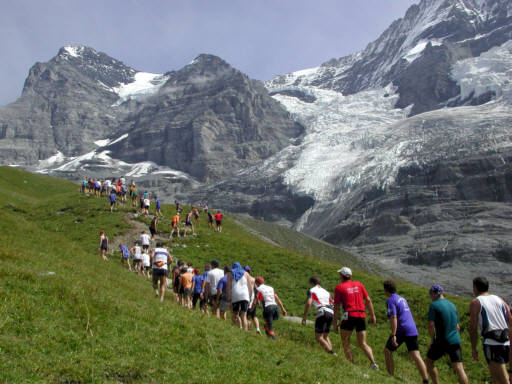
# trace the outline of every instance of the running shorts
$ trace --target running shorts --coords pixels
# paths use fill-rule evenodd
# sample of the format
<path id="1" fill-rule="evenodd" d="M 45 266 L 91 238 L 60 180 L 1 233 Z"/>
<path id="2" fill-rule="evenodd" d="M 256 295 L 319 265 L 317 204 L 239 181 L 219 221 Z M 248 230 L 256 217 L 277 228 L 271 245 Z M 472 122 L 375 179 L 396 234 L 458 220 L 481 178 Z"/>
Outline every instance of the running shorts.
<path id="1" fill-rule="evenodd" d="M 317 317 L 315 321 L 315 333 L 320 334 L 327 334 L 329 333 L 333 318 L 333 314 L 325 312 L 324 311 L 324 315 Z"/>
<path id="2" fill-rule="evenodd" d="M 483 350 L 487 363 L 491 362 L 495 362 L 499 364 L 509 364 L 509 358 L 510 346 L 500 345 L 493 345 L 483 344 Z"/>
<path id="3" fill-rule="evenodd" d="M 153 268 L 153 276 L 158 277 L 164 276 L 167 277 L 169 271 L 166 269 L 157 268 Z"/>
<path id="4" fill-rule="evenodd" d="M 392 352 L 396 351 L 401 345 L 405 342 L 408 352 L 420 350 L 419 349 L 418 338 L 418 336 L 406 336 L 396 335 L 396 343 L 399 345 L 395 347 L 392 342 L 392 336 L 390 335 L 385 346 L 385 348 Z"/>
<path id="5" fill-rule="evenodd" d="M 248 301 L 242 300 L 244 301 L 240 301 L 233 303 L 232 304 L 232 311 L 235 312 L 247 312 L 248 310 Z"/>
<path id="6" fill-rule="evenodd" d="M 439 359 L 446 354 L 448 354 L 452 363 L 462 362 L 462 352 L 460 344 L 454 344 L 450 345 L 446 343 L 441 341 L 435 340 L 427 352 L 427 358 L 431 359 L 431 360 L 435 361 Z"/>
<path id="7" fill-rule="evenodd" d="M 340 329 L 349 331 L 353 331 L 355 327 L 356 332 L 361 332 L 366 330 L 366 323 L 365 318 L 353 317 L 349 316 L 348 319 L 341 322 Z"/>

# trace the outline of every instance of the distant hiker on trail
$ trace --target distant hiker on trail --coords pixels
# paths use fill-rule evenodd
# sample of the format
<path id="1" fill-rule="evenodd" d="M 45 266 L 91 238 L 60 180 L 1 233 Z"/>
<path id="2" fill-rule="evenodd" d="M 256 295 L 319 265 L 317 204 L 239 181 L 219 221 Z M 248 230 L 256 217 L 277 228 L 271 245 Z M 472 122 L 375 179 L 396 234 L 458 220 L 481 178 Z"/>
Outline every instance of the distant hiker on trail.
<path id="1" fill-rule="evenodd" d="M 172 283 L 173 291 L 175 296 L 176 302 L 181 303 L 180 282 L 181 270 L 184 265 L 184 263 L 182 260 L 178 260 L 177 264 L 172 270 Z"/>
<path id="2" fill-rule="evenodd" d="M 388 280 L 383 283 L 384 293 L 388 298 L 386 302 L 387 311 L 387 315 L 389 319 L 391 333 L 386 343 L 384 351 L 387 371 L 392 376 L 394 376 L 394 367 L 393 353 L 405 342 L 408 351 L 416 366 L 424 384 L 428 384 L 428 376 L 425 364 L 421 357 L 419 350 L 418 338 L 418 334 L 415 322 L 406 299 L 396 294 L 396 284 L 393 280 Z"/>
<path id="3" fill-rule="evenodd" d="M 208 218 L 208 225 L 212 230 L 216 230 L 215 229 L 213 225 L 214 220 L 213 218 L 213 214 L 212 216 L 211 212 L 207 212 Z"/>
<path id="4" fill-rule="evenodd" d="M 206 281 L 208 274 L 212 268 L 210 263 L 206 263 L 205 266 L 205 271 L 202 276 L 203 279 L 201 289 L 201 298 L 202 302 L 201 311 L 205 313 L 206 314 L 208 314 L 208 308 L 207 301 L 208 303 L 209 292 L 205 290 L 206 282 Z"/>
<path id="5" fill-rule="evenodd" d="M 193 236 L 195 234 L 193 222 L 192 224 L 192 211 L 190 211 L 186 216 L 185 220 L 185 224 L 184 233 L 183 237 L 186 237 L 189 227 L 190 228 Z"/>
<path id="6" fill-rule="evenodd" d="M 171 230 L 169 238 L 171 240 L 175 230 L 177 231 L 177 237 L 180 237 L 180 229 L 179 225 L 180 221 L 180 217 L 178 213 L 176 213 L 173 217 L 171 221 Z"/>
<path id="7" fill-rule="evenodd" d="M 135 209 L 137 206 L 138 191 L 136 186 L 132 192 L 131 198 L 132 202 L 132 205 Z"/>
<path id="8" fill-rule="evenodd" d="M 473 279 L 473 292 L 476 297 L 470 304 L 470 326 L 469 330 L 472 348 L 472 355 L 474 360 L 479 361 L 478 351 L 477 353 L 478 334 L 482 335 L 482 341 L 483 353 L 487 362 L 492 379 L 494 384 L 509 384 L 509 376 L 506 365 L 510 362 L 510 339 L 512 336 L 512 318 L 510 309 L 503 299 L 495 295 L 489 294 L 489 281 L 484 277 L 477 277 Z"/>
<path id="9" fill-rule="evenodd" d="M 220 280 L 224 275 L 224 271 L 218 268 L 219 264 L 217 260 L 212 260 L 211 265 L 213 269 L 210 270 L 207 276 L 205 286 L 205 292 L 208 296 L 208 303 L 211 307 L 213 315 L 219 317 L 218 307 L 216 298 L 217 296 L 217 286 Z"/>
<path id="10" fill-rule="evenodd" d="M 216 224 L 217 230 L 218 232 L 222 232 L 222 222 L 223 214 L 218 211 L 217 212 L 214 216 L 215 220 L 216 220 Z"/>
<path id="11" fill-rule="evenodd" d="M 150 271 L 151 267 L 150 256 L 148 252 L 148 250 L 143 250 L 142 254 L 142 258 L 143 274 L 144 275 L 149 279 L 150 279 Z"/>
<path id="12" fill-rule="evenodd" d="M 140 190 L 139 192 L 139 196 L 140 206 L 141 214 L 144 214 L 144 195 Z"/>
<path id="13" fill-rule="evenodd" d="M 226 314 L 230 307 L 230 302 L 227 296 L 228 278 L 229 273 L 230 275 L 230 268 L 226 265 L 224 268 L 224 275 L 219 281 L 217 285 L 217 294 L 216 298 L 217 306 L 219 310 L 217 317 L 223 320 L 226 320 Z"/>
<path id="14" fill-rule="evenodd" d="M 155 204 L 156 204 L 155 213 L 156 216 L 163 217 L 163 215 L 161 211 L 161 203 L 157 196 L 154 196 Z"/>
<path id="15" fill-rule="evenodd" d="M 329 292 L 320 286 L 320 278 L 313 276 L 308 280 L 311 287 L 307 292 L 307 297 L 302 320 L 302 324 L 306 326 L 307 314 L 312 304 L 317 311 L 315 323 L 315 337 L 320 346 L 326 350 L 329 354 L 333 354 L 333 350 L 331 342 L 329 338 L 330 329 L 333 318 L 333 301 L 330 296 Z"/>
<path id="16" fill-rule="evenodd" d="M 180 203 L 176 200 L 174 201 L 176 209 L 176 213 L 179 213 L 180 211 Z"/>
<path id="17" fill-rule="evenodd" d="M 117 198 L 116 194 L 114 190 L 112 190 L 109 196 L 110 202 L 110 212 L 113 212 L 114 207 L 116 203 L 116 198 Z"/>
<path id="18" fill-rule="evenodd" d="M 449 355 L 453 368 L 458 378 L 459 384 L 468 384 L 468 379 L 463 367 L 462 358 L 461 342 L 459 332 L 459 320 L 456 308 L 452 303 L 444 298 L 443 293 L 443 288 L 439 285 L 432 285 L 429 292 L 432 301 L 430 304 L 428 314 L 428 331 L 431 339 L 431 343 L 427 352 L 426 365 L 433 384 L 439 384 L 438 371 L 434 364 L 434 362 L 446 354 Z"/>
<path id="19" fill-rule="evenodd" d="M 249 283 L 252 288 L 250 294 L 250 298 L 249 302 L 247 315 L 248 323 L 249 330 L 251 326 L 251 321 L 253 323 L 257 333 L 261 335 L 261 331 L 260 330 L 258 317 L 256 315 L 257 307 L 254 307 L 254 310 L 251 309 L 256 294 L 255 283 L 255 278 L 251 276 L 251 269 L 249 265 L 245 265 L 244 269 L 248 274 L 248 279 Z"/>
<path id="20" fill-rule="evenodd" d="M 245 330 L 248 331 L 247 313 L 252 289 L 254 288 L 250 285 L 249 275 L 241 266 L 239 262 L 233 262 L 230 273 L 228 274 L 227 295 L 227 301 L 231 303 L 233 325 Z"/>
<path id="21" fill-rule="evenodd" d="M 182 292 L 181 304 L 186 307 L 190 309 L 191 307 L 191 300 L 193 273 L 189 272 L 188 268 L 184 266 L 181 270 L 179 292 Z"/>
<path id="22" fill-rule="evenodd" d="M 355 327 L 359 347 L 361 348 L 371 363 L 370 367 L 375 370 L 379 368 L 375 361 L 372 350 L 366 342 L 366 324 L 365 320 L 366 316 L 365 303 L 370 313 L 370 323 L 375 325 L 376 319 L 372 301 L 365 288 L 361 282 L 351 281 L 352 271 L 349 267 L 344 267 L 338 270 L 341 282 L 335 289 L 334 302 L 334 332 L 338 334 L 338 320 L 341 306 L 344 310 L 340 327 L 341 331 L 341 339 L 345 355 L 350 362 L 354 362 L 350 341 L 352 333 Z"/>
<path id="23" fill-rule="evenodd" d="M 121 244 L 119 246 L 121 253 L 121 263 L 124 264 L 126 263 L 128 267 L 128 268 L 131 272 L 130 257 L 130 253 L 129 249 L 125 245 Z"/>
<path id="24" fill-rule="evenodd" d="M 87 180 L 85 179 L 83 180 L 82 180 L 80 188 L 80 193 L 85 194 L 87 186 Z"/>
<path id="25" fill-rule="evenodd" d="M 133 256 L 133 265 L 134 269 L 137 274 L 144 273 L 143 266 L 142 250 L 140 246 L 139 245 L 139 241 L 135 241 L 134 245 L 130 250 L 130 251 Z"/>
<path id="26" fill-rule="evenodd" d="M 203 277 L 200 272 L 199 268 L 195 268 L 194 271 L 194 275 L 192 279 L 192 309 L 196 309 L 196 306 L 199 299 L 199 307 L 200 311 L 203 308 L 204 304 L 204 297 L 202 294 Z"/>
<path id="27" fill-rule="evenodd" d="M 150 200 L 149 196 L 145 193 L 145 196 L 143 200 L 143 214 L 145 215 L 149 215 L 150 204 Z"/>
<path id="28" fill-rule="evenodd" d="M 194 219 L 197 225 L 199 225 L 199 218 L 200 218 L 198 209 L 193 207 L 192 206 L 192 211 Z"/>
<path id="29" fill-rule="evenodd" d="M 263 310 L 264 325 L 265 331 L 267 336 L 275 340 L 275 335 L 273 327 L 273 322 L 279 319 L 279 306 L 284 317 L 287 313 L 280 299 L 272 287 L 264 284 L 264 278 L 260 276 L 255 278 L 256 289 L 257 293 L 251 309 L 252 310 L 261 302 Z"/>
<path id="30" fill-rule="evenodd" d="M 151 240 L 149 235 L 144 231 L 142 231 L 140 237 L 140 242 L 142 246 L 143 250 L 149 250 L 150 240 Z"/>
<path id="31" fill-rule="evenodd" d="M 152 220 L 150 224 L 149 228 L 151 235 L 151 239 L 154 239 L 157 232 L 157 229 L 158 217 L 155 215 Z"/>
<path id="32" fill-rule="evenodd" d="M 106 254 L 108 250 L 108 238 L 105 234 L 103 230 L 100 230 L 99 248 L 100 252 L 100 256 L 101 256 L 103 260 L 108 261 L 108 259 L 106 256 Z"/>
<path id="33" fill-rule="evenodd" d="M 166 283 L 166 279 L 168 275 L 168 265 L 172 265 L 172 258 L 169 252 L 164 248 L 162 243 L 158 242 L 155 249 L 153 249 L 151 254 L 151 258 L 153 269 L 153 286 L 156 296 L 160 296 L 160 301 L 163 302 L 165 293 Z M 160 287 L 158 287 L 158 283 L 160 283 Z"/>

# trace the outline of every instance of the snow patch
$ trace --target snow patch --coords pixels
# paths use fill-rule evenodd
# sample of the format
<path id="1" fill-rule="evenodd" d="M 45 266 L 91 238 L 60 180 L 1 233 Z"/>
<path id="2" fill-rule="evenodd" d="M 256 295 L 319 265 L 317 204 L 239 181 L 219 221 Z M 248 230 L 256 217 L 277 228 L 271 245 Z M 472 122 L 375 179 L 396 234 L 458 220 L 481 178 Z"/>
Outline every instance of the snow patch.
<path id="1" fill-rule="evenodd" d="M 435 41 L 423 41 L 423 40 L 420 42 L 405 54 L 403 57 L 406 60 L 410 63 L 414 61 L 421 56 L 423 52 L 429 43 L 431 43 L 433 47 L 434 46 L 438 46 L 442 45 L 442 43 Z"/>
<path id="2" fill-rule="evenodd" d="M 112 88 L 113 91 L 118 94 L 120 98 L 113 106 L 118 106 L 130 99 L 139 100 L 157 93 L 160 88 L 164 85 L 168 78 L 168 77 L 161 74 L 148 73 L 144 72 L 137 72 L 134 76 L 134 81 L 126 84 L 122 84 L 118 87 Z"/>
<path id="3" fill-rule="evenodd" d="M 103 140 L 98 140 L 94 142 L 95 145 L 99 147 L 103 147 L 108 145 L 110 143 L 110 139 L 101 139 Z"/>
<path id="4" fill-rule="evenodd" d="M 81 49 L 77 46 L 67 46 L 63 48 L 67 53 L 68 54 L 73 57 L 79 57 Z"/>
<path id="5" fill-rule="evenodd" d="M 65 161 L 65 156 L 59 151 L 54 155 L 53 155 L 46 159 L 42 160 L 39 161 L 37 168 L 40 169 L 44 169 L 52 166 L 56 164 L 59 164 Z"/>
<path id="6" fill-rule="evenodd" d="M 125 134 L 124 134 L 118 138 L 108 144 L 108 145 L 112 145 L 117 143 L 127 138 L 130 135 L 127 133 Z"/>

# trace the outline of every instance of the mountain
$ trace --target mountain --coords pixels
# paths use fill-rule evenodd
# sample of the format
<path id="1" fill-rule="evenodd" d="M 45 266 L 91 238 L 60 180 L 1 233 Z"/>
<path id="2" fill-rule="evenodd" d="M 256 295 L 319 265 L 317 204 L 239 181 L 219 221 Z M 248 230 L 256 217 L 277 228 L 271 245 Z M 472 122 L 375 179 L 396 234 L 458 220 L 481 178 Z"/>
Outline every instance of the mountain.
<path id="1" fill-rule="evenodd" d="M 231 175 L 275 153 L 303 134 L 303 127 L 289 118 L 289 114 L 269 95 L 261 82 L 252 80 L 219 58 L 211 55 L 201 55 L 183 69 L 161 75 L 136 71 L 102 53 L 83 46 L 70 46 L 61 49 L 56 57 L 45 63 L 37 63 L 30 71 L 20 100 L 0 110 L 0 136 L 1 160 L 5 163 L 34 166 L 43 171 L 60 172 L 71 178 L 82 172 L 99 172 L 105 175 L 124 171 L 134 176 L 158 171 L 184 179 L 205 181 Z"/>

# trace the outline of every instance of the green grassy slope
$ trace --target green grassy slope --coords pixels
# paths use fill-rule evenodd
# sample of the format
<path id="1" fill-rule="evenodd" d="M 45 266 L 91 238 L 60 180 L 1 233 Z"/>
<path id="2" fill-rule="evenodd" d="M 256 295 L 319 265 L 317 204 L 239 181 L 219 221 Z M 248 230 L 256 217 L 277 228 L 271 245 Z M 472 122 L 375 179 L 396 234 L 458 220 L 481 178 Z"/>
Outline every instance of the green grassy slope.
<path id="1" fill-rule="evenodd" d="M 381 288 L 382 278 L 354 270 L 354 278 L 364 282 L 375 304 L 378 320 L 377 326 L 369 328 L 368 338 L 381 368 L 380 372 L 369 371 L 367 360 L 356 349 L 356 365 L 348 364 L 341 354 L 337 357 L 326 355 L 313 341 L 313 328 L 279 320 L 276 325 L 277 342 L 252 334 L 247 334 L 221 321 L 178 307 L 168 294 L 163 305 L 155 299 L 148 281 L 123 269 L 115 256 L 106 264 L 97 255 L 98 230 L 103 228 L 111 239 L 129 229 L 125 216 L 133 210 L 128 206 L 111 215 L 106 200 L 79 195 L 77 185 L 5 167 L 0 169 L 0 377 L 0 383 L 53 382 L 67 383 L 116 382 L 130 383 L 165 382 L 301 383 L 418 382 L 418 376 L 404 349 L 396 353 L 396 380 L 385 373 L 382 349 L 389 333 L 384 308 L 385 297 Z M 201 267 L 215 257 L 224 265 L 236 260 L 251 265 L 255 274 L 264 276 L 281 297 L 288 312 L 301 316 L 309 275 L 316 274 L 322 278 L 324 286 L 330 290 L 337 284 L 338 263 L 266 243 L 237 224 L 227 215 L 222 235 L 209 230 L 202 215 L 197 237 L 178 240 L 172 252 L 175 259 L 182 258 Z M 399 285 L 399 292 L 408 298 L 420 328 L 423 355 L 426 347 L 425 315 L 429 302 L 426 289 L 404 284 Z M 488 376 L 484 364 L 470 361 L 467 330 L 467 299 L 453 298 L 462 317 L 465 363 L 471 382 L 484 382 Z M 439 365 L 442 382 L 453 383 L 455 379 L 444 359 Z M 165 218 L 158 230 L 169 230 L 170 208 L 164 207 Z M 339 337 L 332 334 L 335 350 L 339 350 Z"/>

